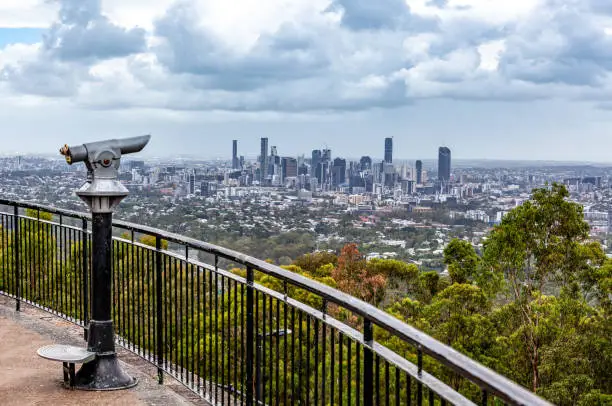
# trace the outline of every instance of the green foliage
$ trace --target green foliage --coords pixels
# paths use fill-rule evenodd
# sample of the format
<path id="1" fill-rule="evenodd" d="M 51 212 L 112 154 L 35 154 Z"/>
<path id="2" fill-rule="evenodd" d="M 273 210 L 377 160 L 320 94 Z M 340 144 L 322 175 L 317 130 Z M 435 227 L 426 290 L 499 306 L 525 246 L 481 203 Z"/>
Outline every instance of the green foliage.
<path id="1" fill-rule="evenodd" d="M 384 306 L 389 313 L 559 405 L 600 406 L 612 403 L 612 261 L 606 260 L 599 245 L 590 240 L 580 206 L 567 200 L 568 193 L 560 184 L 534 191 L 533 198 L 510 212 L 489 235 L 481 258 L 466 241 L 454 240 L 443 251 L 450 278 L 395 260 L 365 260 L 354 243 L 345 246 L 339 256 L 326 252 L 294 255 L 291 251 L 308 243 L 295 234 L 289 241 L 289 251 L 263 249 L 256 256 L 285 264 L 285 269 L 346 292 L 379 307 Z M 236 375 L 244 383 L 244 373 L 227 366 L 244 364 L 243 353 L 228 345 L 228 341 L 244 349 L 244 318 L 246 314 L 244 287 L 229 279 L 178 260 L 162 262 L 165 351 L 173 363 L 206 375 L 210 382 L 227 382 Z M 331 359 L 331 328 L 316 327 L 282 301 L 261 293 L 269 288 L 320 311 L 324 304 L 318 296 L 256 271 L 256 330 L 261 333 L 272 324 L 292 330 L 291 338 L 270 338 L 261 346 L 264 359 L 290 352 L 289 375 L 280 374 L 280 381 L 268 380 L 263 384 L 265 392 L 291 388 L 290 380 L 303 380 L 303 388 L 315 388 L 314 373 L 321 379 L 324 364 L 328 381 L 332 367 L 336 378 L 342 369 L 344 394 L 356 390 L 357 352 L 345 352 L 343 360 Z M 0 229 L 0 258 L 12 258 L 15 247 L 37 255 L 21 256 L 19 285 L 25 298 L 78 318 L 82 299 L 77 288 L 82 282 L 83 267 L 82 245 L 75 233 L 70 244 L 60 246 L 52 226 L 23 218 L 19 227 L 30 231 L 16 240 L 10 230 Z M 155 285 L 148 282 L 155 272 L 153 250 L 155 238 L 141 238 L 142 247 L 118 241 L 113 244 L 114 282 L 113 301 L 117 313 L 132 314 L 143 323 L 117 318 L 116 331 L 151 352 L 155 318 L 150 305 L 155 298 Z M 425 356 L 423 368 L 476 402 L 480 402 L 480 392 L 471 384 Z M 374 340 L 416 363 L 415 348 L 377 327 Z M 327 314 L 358 329 L 364 324 L 360 318 L 328 303 Z M 15 285 L 5 276 L 13 274 L 14 262 L 7 261 L 0 270 L 0 289 L 14 293 Z M 404 397 L 408 385 L 406 381 L 395 382 L 380 374 L 380 387 L 398 388 Z M 288 403 L 306 395 L 288 389 Z M 47 296 L 40 286 L 56 289 L 61 295 Z M 247 270 L 236 268 L 230 272 L 245 278 Z M 315 341 L 321 350 L 316 363 L 313 356 Z M 199 353 L 180 357 L 194 345 Z M 341 403 L 337 393 L 329 404 Z M 193 288 L 197 293 L 196 300 L 189 299 Z M 336 333 L 334 344 L 338 349 L 340 338 Z M 282 356 L 278 364 L 283 371 L 285 364 Z M 220 353 L 226 366 L 218 364 Z M 163 240 L 162 247 L 167 251 L 168 243 Z M 210 369 L 202 360 L 212 361 Z M 25 213 L 36 219 L 38 213 Z M 290 266 L 288 258 L 297 258 Z M 183 309 L 179 318 L 177 308 Z"/>
<path id="2" fill-rule="evenodd" d="M 52 221 L 53 217 L 53 214 L 48 212 L 40 211 L 33 209 L 26 209 L 25 212 L 26 216 L 33 218 L 40 218 L 41 220 L 48 221 Z"/>
<path id="3" fill-rule="evenodd" d="M 399 261 L 391 259 L 373 259 L 367 262 L 367 267 L 370 272 L 376 274 L 381 274 L 389 278 L 396 278 L 405 281 L 410 281 L 417 277 L 419 271 L 417 266 L 413 264 L 409 264 Z"/>
<path id="4" fill-rule="evenodd" d="M 449 275 L 453 283 L 465 283 L 473 279 L 476 274 L 476 270 L 479 264 L 479 258 L 471 244 L 469 242 L 457 239 L 453 239 L 444 250 L 444 262 L 448 267 Z"/>
<path id="5" fill-rule="evenodd" d="M 321 251 L 310 254 L 306 254 L 301 256 L 294 260 L 293 264 L 299 267 L 305 271 L 314 272 L 318 269 L 325 265 L 331 264 L 335 267 L 338 263 L 338 259 L 336 255 L 325 251 Z"/>

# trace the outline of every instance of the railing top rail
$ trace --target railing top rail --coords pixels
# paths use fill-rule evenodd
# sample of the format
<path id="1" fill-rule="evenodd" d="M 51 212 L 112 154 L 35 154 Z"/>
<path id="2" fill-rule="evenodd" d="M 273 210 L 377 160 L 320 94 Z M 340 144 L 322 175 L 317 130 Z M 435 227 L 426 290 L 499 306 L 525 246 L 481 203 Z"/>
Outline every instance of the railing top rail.
<path id="1" fill-rule="evenodd" d="M 113 226 L 143 234 L 154 236 L 171 242 L 180 244 L 221 257 L 244 266 L 252 268 L 315 294 L 366 319 L 415 346 L 420 350 L 502 400 L 515 405 L 551 406 L 551 404 L 521 386 L 411 326 L 397 319 L 391 315 L 363 301 L 326 285 L 239 252 L 166 231 L 119 220 L 113 220 Z M 79 219 L 92 219 L 89 214 L 59 209 L 27 202 L 18 202 L 0 199 L 0 205 L 15 206 L 38 210 Z"/>

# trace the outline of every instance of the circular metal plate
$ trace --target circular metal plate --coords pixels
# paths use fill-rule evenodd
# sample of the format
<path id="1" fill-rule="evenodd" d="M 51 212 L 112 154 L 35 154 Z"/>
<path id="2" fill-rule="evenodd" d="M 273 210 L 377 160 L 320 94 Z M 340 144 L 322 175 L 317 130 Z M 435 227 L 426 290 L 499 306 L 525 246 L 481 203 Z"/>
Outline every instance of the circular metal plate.
<path id="1" fill-rule="evenodd" d="M 90 352 L 83 348 L 67 345 L 54 344 L 42 347 L 37 350 L 38 355 L 46 359 L 57 361 L 73 363 L 82 363 L 92 361 L 95 357 L 95 353 Z"/>

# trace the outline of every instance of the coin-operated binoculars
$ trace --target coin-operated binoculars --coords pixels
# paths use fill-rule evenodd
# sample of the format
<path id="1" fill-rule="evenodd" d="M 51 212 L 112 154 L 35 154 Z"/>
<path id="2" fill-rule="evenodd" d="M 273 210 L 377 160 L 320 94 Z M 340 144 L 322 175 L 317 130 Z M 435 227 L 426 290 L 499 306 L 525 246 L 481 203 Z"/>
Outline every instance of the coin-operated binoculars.
<path id="1" fill-rule="evenodd" d="M 84 162 L 88 171 L 86 183 L 75 193 L 91 208 L 92 220 L 91 318 L 88 326 L 87 343 L 88 351 L 96 353 L 95 360 L 84 364 L 76 375 L 75 388 L 89 390 L 112 390 L 129 388 L 137 385 L 137 380 L 124 372 L 119 365 L 115 348 L 113 324 L 111 313 L 111 302 L 112 260 L 111 256 L 112 238 L 112 215 L 114 208 L 130 193 L 117 179 L 120 160 L 123 155 L 141 151 L 150 140 L 150 135 L 138 137 L 116 140 L 109 140 L 61 148 L 60 152 L 69 164 Z"/>

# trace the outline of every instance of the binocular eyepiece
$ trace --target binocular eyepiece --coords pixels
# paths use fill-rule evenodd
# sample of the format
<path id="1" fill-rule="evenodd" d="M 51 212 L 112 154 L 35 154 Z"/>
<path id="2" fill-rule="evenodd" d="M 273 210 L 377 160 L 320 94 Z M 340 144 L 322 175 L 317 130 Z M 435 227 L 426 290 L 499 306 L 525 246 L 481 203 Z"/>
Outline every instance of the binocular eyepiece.
<path id="1" fill-rule="evenodd" d="M 103 167 L 110 167 L 114 163 L 118 166 L 118 161 L 122 155 L 140 152 L 146 146 L 150 139 L 150 135 L 121 139 L 115 139 L 96 142 L 73 146 L 66 145 L 60 149 L 60 154 L 64 155 L 68 164 L 80 162 L 84 162 L 90 167 L 99 164 Z"/>

